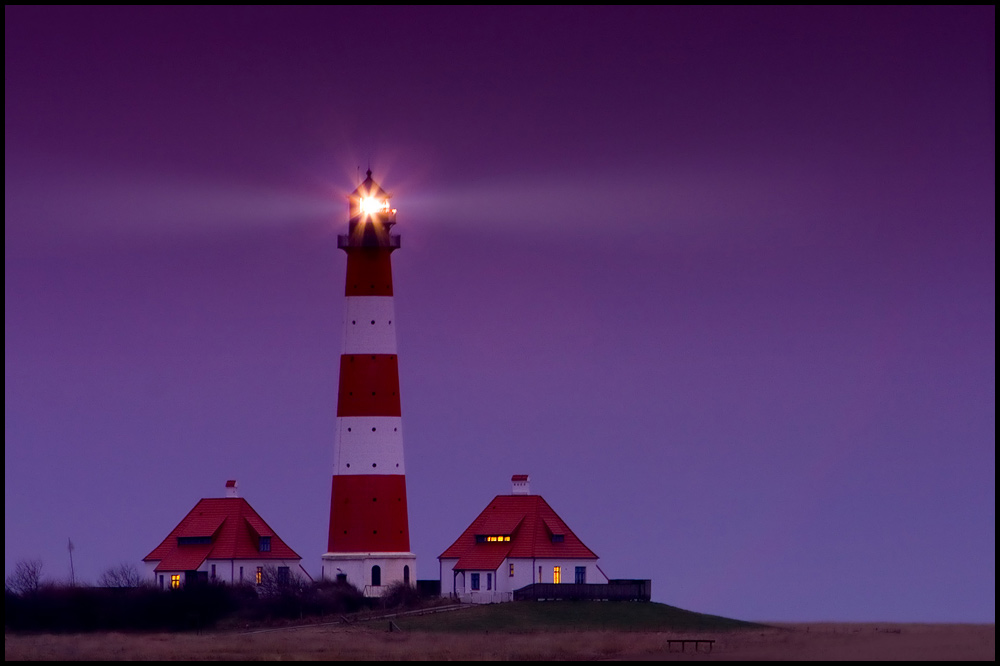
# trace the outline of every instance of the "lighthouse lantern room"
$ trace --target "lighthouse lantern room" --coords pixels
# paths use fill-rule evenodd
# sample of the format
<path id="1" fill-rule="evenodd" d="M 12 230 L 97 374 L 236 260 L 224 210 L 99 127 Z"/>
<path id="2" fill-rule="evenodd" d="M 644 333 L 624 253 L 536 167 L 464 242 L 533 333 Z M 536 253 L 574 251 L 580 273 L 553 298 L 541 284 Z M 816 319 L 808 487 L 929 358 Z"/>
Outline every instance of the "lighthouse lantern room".
<path id="1" fill-rule="evenodd" d="M 338 247 L 347 253 L 343 346 L 340 362 L 328 546 L 328 552 L 322 555 L 321 578 L 350 582 L 369 596 L 380 596 L 387 586 L 398 581 L 414 584 L 416 556 L 410 553 L 392 280 L 390 254 L 400 247 L 400 236 L 391 232 L 396 222 L 396 210 L 390 206 L 391 196 L 372 179 L 370 169 L 365 180 L 349 197 L 349 233 L 338 236 Z"/>

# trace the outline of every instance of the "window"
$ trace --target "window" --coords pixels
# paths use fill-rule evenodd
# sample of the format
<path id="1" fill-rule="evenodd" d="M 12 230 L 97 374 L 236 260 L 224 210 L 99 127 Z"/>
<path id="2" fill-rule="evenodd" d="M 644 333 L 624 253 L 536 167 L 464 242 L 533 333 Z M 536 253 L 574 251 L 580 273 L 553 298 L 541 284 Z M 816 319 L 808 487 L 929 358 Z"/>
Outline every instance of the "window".
<path id="1" fill-rule="evenodd" d="M 336 576 L 336 582 L 342 584 L 347 582 L 347 575 L 343 573 L 338 573 Z"/>
<path id="2" fill-rule="evenodd" d="M 214 580 L 216 577 L 216 565 L 212 563 L 211 568 L 211 572 L 210 577 Z"/>
<path id="3" fill-rule="evenodd" d="M 242 565 L 239 569 L 239 580 L 242 584 L 242 582 L 244 578 L 244 569 Z"/>
<path id="4" fill-rule="evenodd" d="M 286 566 L 282 566 L 277 568 L 277 582 L 281 585 L 288 585 L 290 581 L 290 568 Z"/>
<path id="5" fill-rule="evenodd" d="M 259 539 L 259 552 L 269 552 L 271 549 L 271 537 L 267 536 L 261 536 Z"/>
<path id="6" fill-rule="evenodd" d="M 404 584 L 409 585 L 410 581 L 410 570 L 408 565 L 404 565 L 403 574 L 403 580 Z"/>
<path id="7" fill-rule="evenodd" d="M 575 584 L 586 584 L 586 566 L 576 566 L 575 569 Z"/>
<path id="8" fill-rule="evenodd" d="M 514 576 L 514 563 L 509 563 L 509 576 L 512 577 Z"/>
<path id="9" fill-rule="evenodd" d="M 476 543 L 509 542 L 511 538 L 510 535 L 486 535 L 480 534 L 476 536 Z"/>
<path id="10" fill-rule="evenodd" d="M 164 577 L 165 576 L 161 575 L 159 577 L 159 586 L 161 590 L 164 586 Z"/>
<path id="11" fill-rule="evenodd" d="M 171 589 L 178 589 L 180 586 L 181 577 L 180 574 L 172 574 L 170 578 L 170 585 Z"/>
<path id="12" fill-rule="evenodd" d="M 551 538 L 551 542 L 554 543 L 560 543 L 564 542 L 564 535 L 562 534 L 552 534 Z"/>
<path id="13" fill-rule="evenodd" d="M 557 566 L 553 566 L 553 583 L 557 584 L 561 583 L 561 567 Z"/>
<path id="14" fill-rule="evenodd" d="M 472 573 L 471 576 L 470 588 L 473 590 L 480 590 L 480 573 Z"/>
<path id="15" fill-rule="evenodd" d="M 381 586 L 381 570 L 379 565 L 373 565 L 371 572 L 372 586 Z"/>
<path id="16" fill-rule="evenodd" d="M 211 543 L 211 536 L 190 536 L 186 537 L 178 537 L 178 545 L 203 545 Z"/>
<path id="17" fill-rule="evenodd" d="M 487 573 L 487 582 L 486 589 L 488 590 L 492 590 L 492 573 Z"/>
<path id="18" fill-rule="evenodd" d="M 263 567 L 259 565 L 256 569 L 255 580 L 256 584 L 259 585 L 262 583 L 263 573 Z"/>

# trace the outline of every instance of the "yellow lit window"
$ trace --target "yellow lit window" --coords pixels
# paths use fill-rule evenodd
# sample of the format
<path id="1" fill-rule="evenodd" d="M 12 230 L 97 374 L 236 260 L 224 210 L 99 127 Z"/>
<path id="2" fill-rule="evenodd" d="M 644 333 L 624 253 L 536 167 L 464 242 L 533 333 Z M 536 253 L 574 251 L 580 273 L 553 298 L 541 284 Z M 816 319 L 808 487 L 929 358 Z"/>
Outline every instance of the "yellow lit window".
<path id="1" fill-rule="evenodd" d="M 256 568 L 255 581 L 258 586 L 262 583 L 263 569 L 262 565 Z"/>
<path id="2" fill-rule="evenodd" d="M 509 563 L 509 576 L 512 577 L 514 576 L 514 563 Z"/>
<path id="3" fill-rule="evenodd" d="M 561 583 L 561 568 L 558 566 L 553 566 L 553 583 Z"/>
<path id="4" fill-rule="evenodd" d="M 491 535 L 486 537 L 486 542 L 510 542 L 510 535 Z"/>
<path id="5" fill-rule="evenodd" d="M 181 578 L 179 574 L 173 574 L 170 578 L 170 585 L 172 589 L 176 589 L 180 587 L 180 578 Z"/>

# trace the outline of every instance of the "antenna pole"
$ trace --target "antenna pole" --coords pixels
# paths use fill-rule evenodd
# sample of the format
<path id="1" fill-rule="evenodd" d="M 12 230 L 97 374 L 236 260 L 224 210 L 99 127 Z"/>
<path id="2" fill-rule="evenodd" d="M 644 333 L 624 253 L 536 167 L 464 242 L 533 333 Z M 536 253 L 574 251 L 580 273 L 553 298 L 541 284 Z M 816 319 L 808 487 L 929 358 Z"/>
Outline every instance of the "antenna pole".
<path id="1" fill-rule="evenodd" d="M 71 582 L 71 586 L 75 586 L 75 574 L 73 560 L 73 554 L 74 546 L 70 537 L 68 540 L 68 548 L 70 564 Z"/>

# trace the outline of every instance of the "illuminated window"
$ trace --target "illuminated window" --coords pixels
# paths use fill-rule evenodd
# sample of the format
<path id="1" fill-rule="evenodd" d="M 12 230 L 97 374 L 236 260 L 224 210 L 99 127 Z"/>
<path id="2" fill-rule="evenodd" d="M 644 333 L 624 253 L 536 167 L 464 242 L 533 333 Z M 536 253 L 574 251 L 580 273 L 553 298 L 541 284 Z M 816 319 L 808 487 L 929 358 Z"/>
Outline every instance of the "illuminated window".
<path id="1" fill-rule="evenodd" d="M 512 577 L 514 576 L 514 563 L 509 563 L 509 576 Z"/>
<path id="2" fill-rule="evenodd" d="M 180 582 L 181 578 L 180 574 L 173 574 L 170 578 L 170 586 L 172 589 L 176 589 L 180 587 Z"/>
<path id="3" fill-rule="evenodd" d="M 586 566 L 576 566 L 575 569 L 575 583 L 580 584 L 586 584 Z"/>
<path id="4" fill-rule="evenodd" d="M 263 567 L 259 565 L 256 569 L 255 580 L 256 584 L 259 585 L 262 583 L 263 571 Z"/>
<path id="5" fill-rule="evenodd" d="M 476 543 L 497 542 L 509 542 L 511 537 L 508 535 L 476 535 Z"/>
<path id="6" fill-rule="evenodd" d="M 470 579 L 470 586 L 472 590 L 480 590 L 480 573 L 472 573 Z"/>
<path id="7" fill-rule="evenodd" d="M 561 568 L 558 566 L 553 566 L 553 583 L 561 583 Z"/>
<path id="8" fill-rule="evenodd" d="M 267 536 L 261 536 L 259 539 L 259 552 L 269 552 L 271 549 L 271 537 Z"/>

